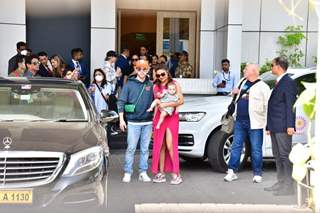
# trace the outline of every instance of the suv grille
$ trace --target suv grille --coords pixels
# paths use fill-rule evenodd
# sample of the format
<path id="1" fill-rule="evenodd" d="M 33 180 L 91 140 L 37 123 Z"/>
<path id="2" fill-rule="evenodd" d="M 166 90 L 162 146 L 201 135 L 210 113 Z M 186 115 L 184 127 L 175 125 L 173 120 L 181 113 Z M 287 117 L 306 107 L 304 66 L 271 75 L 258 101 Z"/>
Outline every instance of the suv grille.
<path id="1" fill-rule="evenodd" d="M 8 151 L 0 151 L 0 188 L 32 187 L 47 184 L 54 180 L 54 179 L 61 169 L 64 159 L 64 154 L 55 152 L 38 152 Z"/>

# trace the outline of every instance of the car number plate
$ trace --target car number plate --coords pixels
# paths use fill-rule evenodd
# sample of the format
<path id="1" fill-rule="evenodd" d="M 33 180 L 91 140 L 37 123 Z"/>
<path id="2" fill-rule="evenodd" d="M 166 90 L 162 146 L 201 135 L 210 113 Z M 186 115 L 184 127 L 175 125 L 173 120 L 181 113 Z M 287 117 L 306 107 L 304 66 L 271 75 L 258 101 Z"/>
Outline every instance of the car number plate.
<path id="1" fill-rule="evenodd" d="M 32 204 L 33 200 L 33 191 L 31 190 L 0 190 L 0 204 Z"/>

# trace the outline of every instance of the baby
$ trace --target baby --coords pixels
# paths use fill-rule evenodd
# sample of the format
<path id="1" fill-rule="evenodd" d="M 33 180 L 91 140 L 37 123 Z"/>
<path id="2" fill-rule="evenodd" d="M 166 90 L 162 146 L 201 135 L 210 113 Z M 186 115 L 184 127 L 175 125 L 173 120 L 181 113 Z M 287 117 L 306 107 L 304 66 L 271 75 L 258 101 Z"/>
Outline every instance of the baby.
<path id="1" fill-rule="evenodd" d="M 163 93 L 157 94 L 158 96 L 152 103 L 150 107 L 147 111 L 150 112 L 157 106 L 162 103 L 176 102 L 178 101 L 178 97 L 176 94 L 176 85 L 173 83 L 169 83 L 168 85 L 168 89 L 163 91 Z M 156 129 L 160 129 L 160 127 L 164 120 L 166 116 L 170 115 L 171 116 L 174 110 L 174 107 L 167 107 L 163 109 L 161 109 L 161 111 L 160 118 L 157 124 Z M 177 108 L 176 111 L 177 113 Z"/>

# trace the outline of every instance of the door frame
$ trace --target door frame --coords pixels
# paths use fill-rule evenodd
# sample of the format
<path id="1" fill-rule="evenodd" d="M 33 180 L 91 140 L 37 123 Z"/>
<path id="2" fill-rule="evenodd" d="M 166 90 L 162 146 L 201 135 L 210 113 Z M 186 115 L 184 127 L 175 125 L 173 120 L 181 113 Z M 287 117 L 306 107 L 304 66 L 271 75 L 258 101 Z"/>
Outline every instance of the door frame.
<path id="1" fill-rule="evenodd" d="M 166 11 L 158 11 L 157 14 L 157 31 L 156 36 L 157 34 L 156 43 L 156 49 L 157 55 L 162 55 L 163 53 L 163 19 L 166 18 L 188 18 L 189 20 L 189 51 L 188 49 L 189 57 L 189 62 L 192 66 L 195 72 L 196 63 L 195 65 L 196 59 L 196 48 L 195 50 L 196 44 L 196 12 L 190 12 Z M 196 74 L 194 71 L 194 76 L 196 76 Z"/>

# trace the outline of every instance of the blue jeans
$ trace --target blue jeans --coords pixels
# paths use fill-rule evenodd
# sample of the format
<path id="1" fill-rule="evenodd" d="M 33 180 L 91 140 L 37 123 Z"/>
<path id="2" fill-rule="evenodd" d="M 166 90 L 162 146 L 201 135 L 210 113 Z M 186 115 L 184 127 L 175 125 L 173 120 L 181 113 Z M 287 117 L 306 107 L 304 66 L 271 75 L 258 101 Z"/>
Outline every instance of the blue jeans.
<path id="1" fill-rule="evenodd" d="M 262 154 L 263 136 L 263 129 L 250 129 L 250 121 L 249 121 L 243 120 L 245 121 L 236 121 L 235 124 L 234 133 L 234 137 L 231 150 L 231 155 L 230 160 L 228 164 L 228 168 L 233 170 L 236 171 L 239 169 L 240 163 L 240 159 L 244 141 L 249 137 L 249 139 L 251 147 L 251 159 L 253 171 L 254 175 L 258 175 L 261 176 L 262 174 L 263 158 Z"/>
<path id="2" fill-rule="evenodd" d="M 149 147 L 152 131 L 152 124 L 144 125 L 140 125 L 129 123 L 128 124 L 127 146 L 127 149 L 125 155 L 125 162 L 124 169 L 125 173 L 127 173 L 132 174 L 133 172 L 133 168 L 132 168 L 134 160 L 134 156 L 137 145 L 140 140 L 140 156 L 139 171 L 142 172 L 146 172 L 148 169 Z"/>

